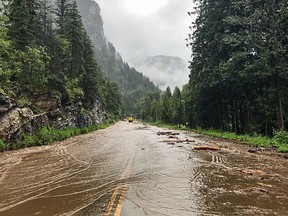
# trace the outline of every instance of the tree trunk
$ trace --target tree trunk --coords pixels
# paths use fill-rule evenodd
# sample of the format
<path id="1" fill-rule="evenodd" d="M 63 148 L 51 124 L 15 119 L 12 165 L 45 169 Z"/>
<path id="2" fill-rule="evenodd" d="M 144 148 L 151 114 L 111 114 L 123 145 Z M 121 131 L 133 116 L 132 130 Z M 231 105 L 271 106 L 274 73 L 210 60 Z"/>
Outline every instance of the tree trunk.
<path id="1" fill-rule="evenodd" d="M 240 130 L 239 115 L 239 101 L 237 100 L 235 107 L 234 114 L 235 112 L 235 125 L 236 129 L 235 127 L 236 131 L 237 136 L 238 135 L 240 134 Z"/>
<path id="2" fill-rule="evenodd" d="M 278 82 L 277 91 L 277 101 L 278 99 L 277 103 L 278 101 L 277 106 L 277 117 L 278 129 L 281 130 L 285 130 L 284 124 L 283 111 L 282 101 L 282 97 L 280 93 L 279 87 L 279 83 Z"/>
<path id="3" fill-rule="evenodd" d="M 235 132 L 235 116 L 234 113 L 235 115 L 234 109 L 235 111 L 234 106 L 234 102 L 232 98 L 231 103 L 231 110 L 232 124 L 232 132 Z"/>

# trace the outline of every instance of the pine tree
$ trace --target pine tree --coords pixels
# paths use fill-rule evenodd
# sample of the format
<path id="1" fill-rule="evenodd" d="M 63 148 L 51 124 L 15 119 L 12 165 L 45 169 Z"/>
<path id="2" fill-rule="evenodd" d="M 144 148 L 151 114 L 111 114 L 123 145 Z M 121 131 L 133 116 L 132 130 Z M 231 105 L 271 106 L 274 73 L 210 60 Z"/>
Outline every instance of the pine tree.
<path id="1" fill-rule="evenodd" d="M 87 34 L 85 32 L 84 37 L 84 51 L 83 55 L 84 63 L 84 74 L 81 78 L 80 81 L 80 85 L 84 91 L 85 102 L 87 106 L 88 106 L 92 107 L 96 99 L 95 95 L 99 95 L 100 93 L 100 85 L 105 82 L 99 67 L 95 59 L 95 55 L 91 41 Z"/>
<path id="2" fill-rule="evenodd" d="M 56 17 L 56 22 L 58 27 L 58 31 L 60 35 L 64 35 L 66 31 L 65 27 L 65 23 L 67 19 L 67 15 L 69 8 L 71 5 L 71 1 L 69 0 L 57 0 L 56 5 L 55 14 L 57 18 Z"/>
<path id="3" fill-rule="evenodd" d="M 74 78 L 81 77 L 84 73 L 84 58 L 83 60 L 84 52 L 84 30 L 81 17 L 77 9 L 77 5 L 75 1 L 71 3 L 71 7 L 67 10 L 67 12 L 64 25 L 64 30 L 65 38 L 69 41 L 70 45 L 70 49 L 69 70 L 69 76 L 73 77 Z"/>
<path id="4" fill-rule="evenodd" d="M 4 15 L 0 15 L 0 92 L 2 93 L 6 90 L 7 90 L 10 85 L 11 84 L 10 79 L 13 74 L 15 69 L 17 71 L 18 68 L 15 67 L 17 65 L 14 51 L 13 50 L 11 44 L 11 42 L 8 37 L 8 30 L 5 26 L 5 23 L 7 19 Z M 14 70 L 13 69 L 12 65 L 13 65 L 14 62 Z"/>
<path id="5" fill-rule="evenodd" d="M 172 103 L 171 98 L 172 100 L 172 95 L 170 87 L 168 86 L 165 91 L 163 96 L 162 97 L 161 106 L 162 104 L 162 118 L 163 122 L 168 123 L 172 123 L 172 114 L 173 116 L 172 109 Z"/>
<path id="6" fill-rule="evenodd" d="M 172 110 L 173 123 L 178 125 L 180 127 L 181 124 L 183 124 L 183 106 L 181 92 L 179 88 L 179 87 L 176 86 L 173 92 L 172 100 L 172 104 L 173 112 Z"/>
<path id="7" fill-rule="evenodd" d="M 8 33 L 9 36 L 13 42 L 14 47 L 17 49 L 23 50 L 32 43 L 34 42 L 34 36 L 29 28 L 30 14 L 28 6 L 25 1 L 21 0 L 14 0 L 10 3 L 9 8 L 9 23 L 10 25 Z"/>

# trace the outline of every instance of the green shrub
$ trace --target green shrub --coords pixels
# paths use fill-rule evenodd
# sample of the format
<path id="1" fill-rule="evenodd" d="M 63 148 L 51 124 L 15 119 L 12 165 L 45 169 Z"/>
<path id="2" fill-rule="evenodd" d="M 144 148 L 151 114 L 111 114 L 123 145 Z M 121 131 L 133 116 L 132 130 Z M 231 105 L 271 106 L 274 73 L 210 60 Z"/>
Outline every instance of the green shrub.
<path id="1" fill-rule="evenodd" d="M 0 152 L 2 152 L 6 150 L 7 150 L 7 145 L 1 138 L 0 141 Z"/>
<path id="2" fill-rule="evenodd" d="M 32 135 L 30 135 L 24 134 L 23 137 L 23 139 L 22 143 L 24 147 L 30 147 L 35 145 L 37 141 L 37 140 L 36 136 Z"/>
<path id="3" fill-rule="evenodd" d="M 90 131 L 89 130 L 88 128 L 81 128 L 81 134 L 86 134 Z"/>
<path id="4" fill-rule="evenodd" d="M 53 136 L 53 130 L 52 132 L 51 128 L 47 127 L 44 127 L 40 129 L 36 134 L 37 140 L 37 144 L 40 145 L 46 145 L 52 143 L 54 141 Z"/>
<path id="5" fill-rule="evenodd" d="M 272 140 L 273 145 L 277 147 L 277 149 L 281 152 L 288 152 L 288 132 L 284 131 L 278 131 L 273 138 L 273 142 Z"/>

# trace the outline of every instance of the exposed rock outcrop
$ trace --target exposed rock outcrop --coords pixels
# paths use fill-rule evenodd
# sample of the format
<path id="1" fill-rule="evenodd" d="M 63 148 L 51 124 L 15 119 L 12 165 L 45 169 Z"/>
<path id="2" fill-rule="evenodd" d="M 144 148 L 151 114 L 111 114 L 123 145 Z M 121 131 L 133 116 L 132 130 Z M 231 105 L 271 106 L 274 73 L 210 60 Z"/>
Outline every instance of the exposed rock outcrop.
<path id="1" fill-rule="evenodd" d="M 33 118 L 33 113 L 31 109 L 26 107 L 24 108 L 15 108 L 8 111 L 8 109 L 5 113 L 0 119 L 0 137 L 7 139 L 9 139 L 19 130 L 25 125 L 29 123 Z"/>
<path id="2" fill-rule="evenodd" d="M 19 138 L 24 132 L 31 133 L 39 126 L 44 126 L 48 125 L 48 118 L 46 113 L 39 114 L 35 115 L 29 106 L 24 107 L 20 107 L 15 100 L 12 99 L 7 96 L 0 94 L 0 138 L 7 140 Z"/>
<path id="3" fill-rule="evenodd" d="M 21 137 L 23 133 L 33 134 L 37 128 L 45 126 L 51 126 L 60 129 L 67 127 L 81 127 L 79 128 L 87 127 L 94 124 L 99 124 L 105 122 L 107 118 L 106 113 L 100 100 L 96 100 L 94 107 L 90 110 L 84 109 L 83 104 L 80 99 L 66 106 L 61 105 L 61 100 L 59 96 L 48 94 L 37 94 L 31 95 L 29 103 L 23 107 L 19 106 L 16 101 L 0 93 L 0 138 L 7 140 L 17 139 Z M 35 114 L 30 107 L 36 107 L 40 114 Z"/>
<path id="4" fill-rule="evenodd" d="M 13 100 L 2 94 L 0 94 L 0 116 L 4 113 L 8 111 L 14 107 L 17 106 L 17 103 Z"/>

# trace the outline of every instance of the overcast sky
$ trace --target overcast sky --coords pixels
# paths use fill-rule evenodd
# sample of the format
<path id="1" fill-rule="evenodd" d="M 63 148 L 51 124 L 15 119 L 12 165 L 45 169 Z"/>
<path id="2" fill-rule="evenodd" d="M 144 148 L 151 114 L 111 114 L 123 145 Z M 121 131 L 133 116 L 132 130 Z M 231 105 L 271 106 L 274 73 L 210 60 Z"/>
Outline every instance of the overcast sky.
<path id="1" fill-rule="evenodd" d="M 192 10 L 193 4 L 193 0 L 96 0 L 100 6 L 101 10 L 101 14 L 104 22 L 104 29 L 106 37 L 113 43 L 117 50 L 122 56 L 124 60 L 133 66 L 140 60 L 148 56 L 164 55 L 181 57 L 187 63 L 192 52 L 187 48 L 185 39 L 188 37 L 189 27 L 192 21 L 187 12 Z M 186 81 L 188 81 L 188 68 Z"/>
<path id="2" fill-rule="evenodd" d="M 101 8 L 101 12 L 104 23 L 104 27 L 105 33 L 108 38 L 115 46 L 122 56 L 128 63 L 132 63 L 140 58 L 148 56 L 163 55 L 177 56 L 187 61 L 189 60 L 190 50 L 186 47 L 185 43 L 191 22 L 191 18 L 188 16 L 187 12 L 192 10 L 193 5 L 192 0 L 96 0 L 99 4 Z"/>

